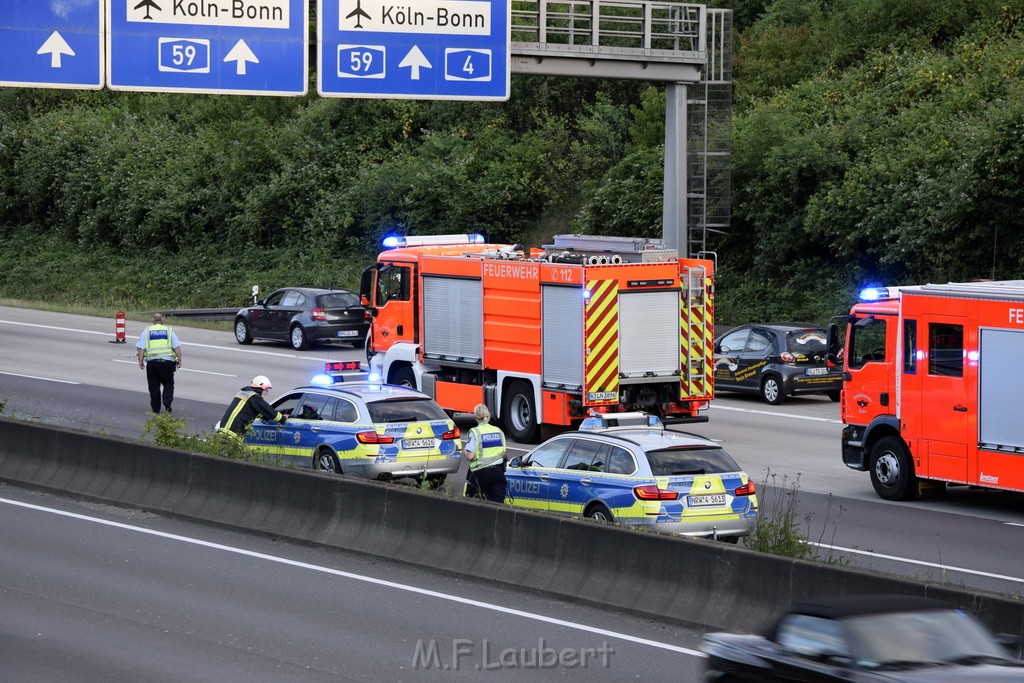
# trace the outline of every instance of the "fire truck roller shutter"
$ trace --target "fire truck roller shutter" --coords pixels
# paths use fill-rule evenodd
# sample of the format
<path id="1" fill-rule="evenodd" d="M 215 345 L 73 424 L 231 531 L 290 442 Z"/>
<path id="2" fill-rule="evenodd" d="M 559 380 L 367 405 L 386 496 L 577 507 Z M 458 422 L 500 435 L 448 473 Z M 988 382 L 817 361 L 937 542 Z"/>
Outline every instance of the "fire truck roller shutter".
<path id="1" fill-rule="evenodd" d="M 979 428 L 979 441 L 985 449 L 1011 449 L 1024 447 L 1024 422 L 1020 418 L 1020 408 L 1024 403 L 1024 365 L 1020 363 L 1021 350 L 1024 346 L 1024 331 L 1001 329 L 981 329 L 980 333 L 979 402 L 978 408 Z"/>
<path id="2" fill-rule="evenodd" d="M 476 279 L 454 278 L 423 275 L 423 326 L 424 330 L 423 351 L 425 356 L 429 358 L 455 360 L 466 362 L 478 362 L 482 359 L 483 337 L 482 309 L 483 301 L 481 281 Z"/>
<path id="3" fill-rule="evenodd" d="M 543 322 L 542 327 L 543 361 L 542 380 L 545 385 L 562 385 L 568 388 L 577 389 L 582 386 L 583 358 L 584 347 L 583 336 L 583 292 L 581 287 L 577 286 L 572 287 L 543 285 L 542 292 Z"/>
<path id="4" fill-rule="evenodd" d="M 678 376 L 680 369 L 680 295 L 678 290 L 662 291 L 629 292 L 620 290 L 620 372 L 627 377 L 642 377 L 652 372 L 655 376 Z"/>

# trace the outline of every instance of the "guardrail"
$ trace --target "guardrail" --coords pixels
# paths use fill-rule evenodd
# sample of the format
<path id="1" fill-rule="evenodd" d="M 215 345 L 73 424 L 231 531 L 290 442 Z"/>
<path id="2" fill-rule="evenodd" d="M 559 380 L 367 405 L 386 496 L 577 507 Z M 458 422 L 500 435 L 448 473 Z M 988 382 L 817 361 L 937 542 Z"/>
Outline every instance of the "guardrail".
<path id="1" fill-rule="evenodd" d="M 188 453 L 135 442 L 0 417 L 0 481 L 61 492 L 75 496 L 304 541 L 474 577 L 488 576 L 496 581 L 562 597 L 659 618 L 722 629 L 749 628 L 766 623 L 792 602 L 824 596 L 893 593 L 937 597 L 976 613 L 992 630 L 1024 636 L 1024 602 L 1013 597 L 762 554 L 714 541 L 681 538 L 560 517 L 370 481 L 259 465 Z"/>
<path id="2" fill-rule="evenodd" d="M 242 306 L 231 308 L 184 309 L 174 310 L 167 310 L 161 311 L 165 317 L 206 321 L 214 321 L 233 320 L 235 316 Z"/>

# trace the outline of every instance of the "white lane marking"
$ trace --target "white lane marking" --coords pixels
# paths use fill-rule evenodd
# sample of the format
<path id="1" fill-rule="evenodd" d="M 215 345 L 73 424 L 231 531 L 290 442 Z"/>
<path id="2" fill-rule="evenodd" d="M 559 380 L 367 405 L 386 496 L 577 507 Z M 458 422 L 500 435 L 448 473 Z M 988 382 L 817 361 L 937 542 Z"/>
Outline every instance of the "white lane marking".
<path id="1" fill-rule="evenodd" d="M 191 544 L 310 570 L 431 597 L 551 624 L 697 657 L 707 657 L 703 652 L 683 647 L 533 613 L 431 590 L 298 561 L 198 539 L 139 527 L 8 499 L 0 498 L 1 503 L 49 513 Z"/>
<path id="2" fill-rule="evenodd" d="M 1020 583 L 1024 583 L 1024 578 L 996 574 L 982 571 L 950 566 L 942 564 L 916 560 L 862 550 L 807 541 L 808 544 L 827 549 L 863 555 L 934 568 L 943 571 L 952 571 Z"/>
<path id="3" fill-rule="evenodd" d="M 178 372 L 190 372 L 202 374 L 213 375 L 228 377 L 238 377 L 238 375 L 232 374 L 198 370 L 187 368 L 178 368 Z M 138 361 L 132 361 L 120 359 L 110 359 L 114 362 L 137 365 Z"/>
<path id="4" fill-rule="evenodd" d="M 1013 526 L 1024 527 L 1024 524 L 1018 523 L 1007 522 L 1003 524 Z"/>
<path id="5" fill-rule="evenodd" d="M 721 405 L 712 403 L 710 408 L 721 410 L 766 415 L 821 422 L 839 424 L 843 424 L 842 420 L 809 416 L 805 416 L 778 412 L 755 409 L 741 408 Z"/>
<path id="6" fill-rule="evenodd" d="M 261 355 L 266 355 L 307 360 L 315 360 L 324 361 L 324 357 L 316 356 L 297 355 L 270 351 L 265 351 L 253 349 L 244 349 L 235 347 L 182 341 L 182 346 L 187 346 L 242 353 Z M 0 320 L 0 323 L 46 329 L 81 333 L 111 337 L 115 337 L 115 334 L 71 328 L 4 320 Z M 138 340 L 140 335 L 127 335 L 126 339 Z M 359 350 L 353 349 L 353 353 Z"/>
<path id="7" fill-rule="evenodd" d="M 33 379 L 37 380 L 61 383 L 77 385 L 82 383 L 73 381 L 63 380 L 51 378 L 35 376 L 23 374 L 0 371 L 0 374 L 18 377 Z"/>
<path id="8" fill-rule="evenodd" d="M 83 333 L 95 335 L 114 337 L 114 334 L 72 328 L 68 328 L 50 325 L 46 325 L 4 320 L 0 320 L 0 323 L 23 326 L 54 330 Z"/>

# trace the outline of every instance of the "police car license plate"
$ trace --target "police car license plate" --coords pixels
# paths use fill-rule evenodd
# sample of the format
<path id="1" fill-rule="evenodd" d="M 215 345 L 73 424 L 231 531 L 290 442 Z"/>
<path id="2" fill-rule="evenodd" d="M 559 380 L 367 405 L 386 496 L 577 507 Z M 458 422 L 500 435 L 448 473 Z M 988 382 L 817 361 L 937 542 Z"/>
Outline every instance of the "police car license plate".
<path id="1" fill-rule="evenodd" d="M 422 438 L 420 439 L 403 439 L 403 447 L 407 449 L 430 448 L 434 447 L 435 440 L 432 438 Z"/>
<path id="2" fill-rule="evenodd" d="M 700 506 L 723 505 L 726 503 L 726 494 L 710 494 L 708 495 L 704 495 L 688 496 L 688 504 L 691 506 Z"/>
<path id="3" fill-rule="evenodd" d="M 358 331 L 354 330 L 343 330 L 336 333 L 337 337 L 354 337 L 358 335 Z"/>
<path id="4" fill-rule="evenodd" d="M 815 368 L 809 368 L 805 370 L 805 374 L 809 376 L 816 376 L 827 375 L 829 371 L 828 367 L 817 367 Z"/>

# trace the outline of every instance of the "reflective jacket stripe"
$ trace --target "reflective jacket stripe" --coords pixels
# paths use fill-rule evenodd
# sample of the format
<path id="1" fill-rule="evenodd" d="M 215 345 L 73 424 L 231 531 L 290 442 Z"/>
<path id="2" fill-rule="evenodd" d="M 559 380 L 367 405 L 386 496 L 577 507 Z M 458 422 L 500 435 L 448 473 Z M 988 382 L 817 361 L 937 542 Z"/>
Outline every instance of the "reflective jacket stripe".
<path id="1" fill-rule="evenodd" d="M 469 470 L 474 471 L 499 464 L 503 461 L 506 450 L 504 434 L 496 427 L 485 423 L 471 429 L 470 434 L 474 436 L 474 459 L 470 461 Z M 498 444 L 484 447 L 485 437 L 488 442 Z"/>

